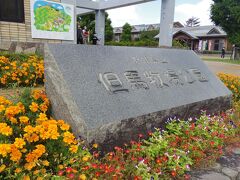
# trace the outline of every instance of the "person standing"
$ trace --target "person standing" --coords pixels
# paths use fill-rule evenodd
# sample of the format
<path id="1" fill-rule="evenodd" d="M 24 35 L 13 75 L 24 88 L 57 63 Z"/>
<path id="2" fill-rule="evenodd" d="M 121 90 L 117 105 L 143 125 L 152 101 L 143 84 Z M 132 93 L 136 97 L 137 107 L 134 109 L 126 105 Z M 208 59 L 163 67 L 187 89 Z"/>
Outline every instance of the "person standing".
<path id="1" fill-rule="evenodd" d="M 83 30 L 83 43 L 86 44 L 87 44 L 88 40 L 88 37 L 89 35 L 86 25 Z"/>
<path id="2" fill-rule="evenodd" d="M 77 44 L 83 44 L 83 32 L 80 25 L 78 25 L 77 32 Z"/>
<path id="3" fill-rule="evenodd" d="M 95 32 L 93 36 L 92 43 L 93 45 L 97 45 L 97 41 L 99 41 L 99 40 L 96 33 Z"/>
<path id="4" fill-rule="evenodd" d="M 223 58 L 224 60 L 225 56 L 225 48 L 223 47 L 221 51 L 221 58 Z"/>

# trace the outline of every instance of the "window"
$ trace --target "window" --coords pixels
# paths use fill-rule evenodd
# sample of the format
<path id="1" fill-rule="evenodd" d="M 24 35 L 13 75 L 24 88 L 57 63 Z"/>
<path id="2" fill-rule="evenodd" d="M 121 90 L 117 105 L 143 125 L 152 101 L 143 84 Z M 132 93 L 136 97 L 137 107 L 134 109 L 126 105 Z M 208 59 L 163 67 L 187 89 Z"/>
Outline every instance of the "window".
<path id="1" fill-rule="evenodd" d="M 219 49 L 220 41 L 219 40 L 215 40 L 214 43 L 214 50 L 218 51 Z"/>
<path id="2" fill-rule="evenodd" d="M 0 21 L 4 21 L 15 22 L 23 23 L 24 21 L 24 0 L 0 0 Z"/>

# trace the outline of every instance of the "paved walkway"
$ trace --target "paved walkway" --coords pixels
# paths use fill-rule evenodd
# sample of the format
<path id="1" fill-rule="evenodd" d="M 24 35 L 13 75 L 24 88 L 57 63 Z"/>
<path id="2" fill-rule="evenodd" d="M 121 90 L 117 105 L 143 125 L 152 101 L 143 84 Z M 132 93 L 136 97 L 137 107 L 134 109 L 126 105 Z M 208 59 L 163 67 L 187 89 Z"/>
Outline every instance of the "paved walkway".
<path id="1" fill-rule="evenodd" d="M 217 73 L 222 72 L 230 74 L 232 74 L 240 76 L 240 65 L 231 64 L 227 63 L 215 62 L 208 61 L 204 61 L 205 63 L 209 68 L 212 72 Z"/>
<path id="2" fill-rule="evenodd" d="M 239 147 L 235 147 L 230 150 L 225 150 L 225 155 L 220 158 L 215 165 L 209 168 L 202 169 L 193 171 L 189 174 L 191 174 L 191 179 L 194 180 L 240 180 L 240 147 L 238 146 Z"/>

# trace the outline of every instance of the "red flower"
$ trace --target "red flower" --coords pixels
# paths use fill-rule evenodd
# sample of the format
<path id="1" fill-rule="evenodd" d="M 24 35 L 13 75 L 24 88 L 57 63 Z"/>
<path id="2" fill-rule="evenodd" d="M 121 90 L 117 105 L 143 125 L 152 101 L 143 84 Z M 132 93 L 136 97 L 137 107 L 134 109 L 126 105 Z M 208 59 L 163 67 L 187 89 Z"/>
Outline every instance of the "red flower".
<path id="1" fill-rule="evenodd" d="M 161 159 L 159 158 L 157 158 L 156 161 L 157 164 L 161 164 Z"/>
<path id="2" fill-rule="evenodd" d="M 62 176 L 64 173 L 64 171 L 60 170 L 58 173 L 59 176 Z"/>
<path id="3" fill-rule="evenodd" d="M 171 174 L 174 178 L 177 174 L 176 171 L 172 171 Z"/>
<path id="4" fill-rule="evenodd" d="M 138 137 L 141 138 L 143 137 L 143 134 L 139 134 Z"/>
<path id="5" fill-rule="evenodd" d="M 153 134 L 150 130 L 148 133 L 149 136 L 152 136 Z"/>
<path id="6" fill-rule="evenodd" d="M 95 175 L 97 177 L 98 177 L 102 174 L 100 172 L 96 172 Z"/>
<path id="7" fill-rule="evenodd" d="M 212 146 L 214 146 L 215 142 L 213 141 L 211 141 L 210 144 Z"/>
<path id="8" fill-rule="evenodd" d="M 135 175 L 134 180 L 142 180 L 142 177 L 138 176 L 136 176 Z"/>
<path id="9" fill-rule="evenodd" d="M 195 128 L 195 124 L 193 123 L 192 122 L 190 129 L 193 130 Z"/>
<path id="10" fill-rule="evenodd" d="M 72 172 L 72 168 L 71 167 L 67 167 L 66 169 L 66 173 L 68 173 Z"/>
<path id="11" fill-rule="evenodd" d="M 66 176 L 70 179 L 74 179 L 75 175 L 72 173 L 70 174 L 69 174 Z"/>

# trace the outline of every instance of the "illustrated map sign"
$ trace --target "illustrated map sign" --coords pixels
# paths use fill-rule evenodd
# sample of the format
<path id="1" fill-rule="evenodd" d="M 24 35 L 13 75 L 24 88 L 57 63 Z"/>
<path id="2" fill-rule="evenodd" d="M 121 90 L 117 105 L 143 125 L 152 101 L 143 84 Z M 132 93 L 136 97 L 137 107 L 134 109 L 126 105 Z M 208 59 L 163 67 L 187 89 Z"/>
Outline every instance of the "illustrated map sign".
<path id="1" fill-rule="evenodd" d="M 31 20 L 32 38 L 56 39 L 65 40 L 74 40 L 74 6 L 72 5 L 41 0 L 31 0 Z"/>
<path id="2" fill-rule="evenodd" d="M 45 49 L 45 62 L 46 91 L 52 103 L 54 116 L 68 121 L 72 126 L 75 133 L 85 138 L 90 142 L 94 141 L 101 144 L 105 144 L 107 148 L 127 142 L 132 139 L 136 138 L 138 133 L 145 134 L 149 131 L 153 131 L 155 127 L 159 127 L 169 118 L 177 117 L 184 118 L 195 116 L 205 110 L 210 113 L 214 113 L 229 108 L 231 99 L 231 93 L 215 75 L 210 72 L 206 66 L 193 51 L 172 49 L 98 46 L 58 45 L 48 45 Z"/>

